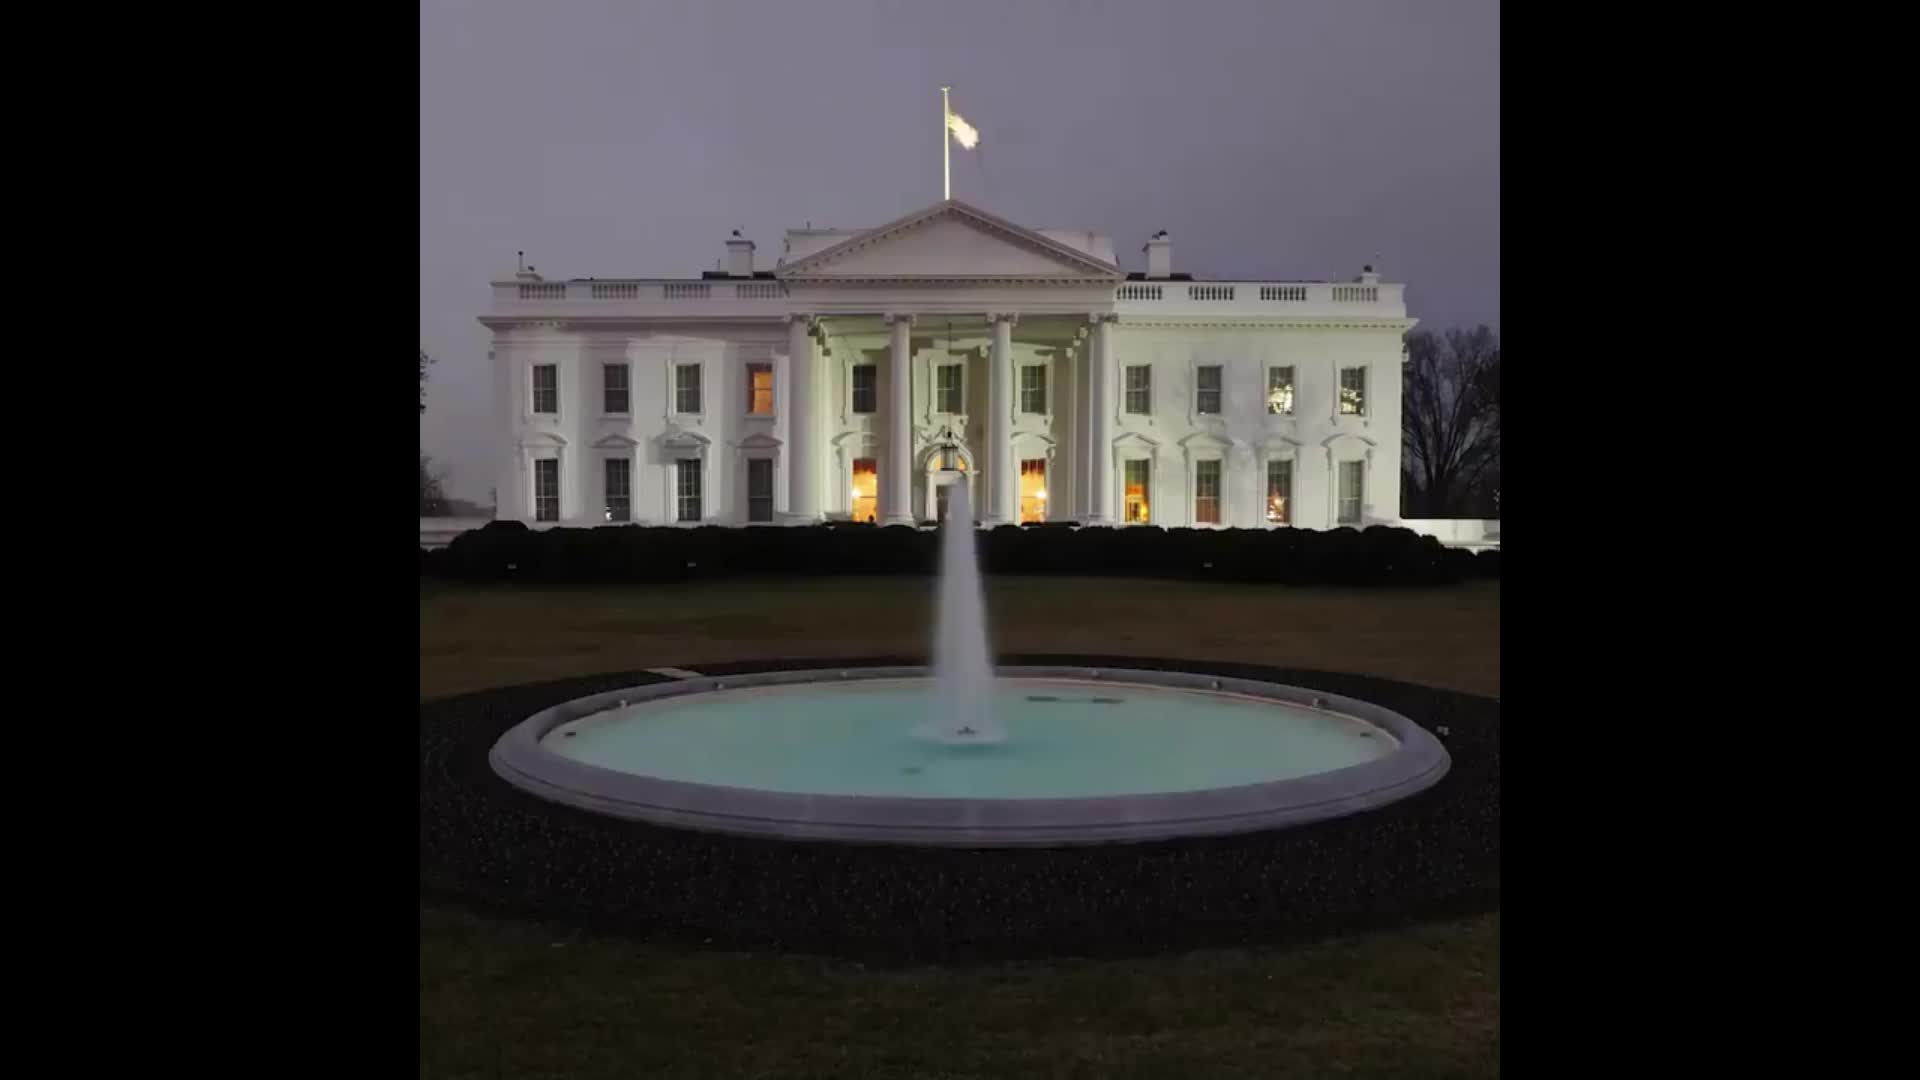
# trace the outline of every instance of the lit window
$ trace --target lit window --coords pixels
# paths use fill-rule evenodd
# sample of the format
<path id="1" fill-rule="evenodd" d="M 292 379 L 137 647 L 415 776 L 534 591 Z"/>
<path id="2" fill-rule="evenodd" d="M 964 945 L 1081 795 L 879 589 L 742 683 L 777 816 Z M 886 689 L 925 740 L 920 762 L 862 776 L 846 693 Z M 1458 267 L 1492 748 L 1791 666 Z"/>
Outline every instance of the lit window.
<path id="1" fill-rule="evenodd" d="M 557 458 L 543 458 L 535 461 L 535 517 L 538 522 L 558 522 L 560 515 L 559 474 L 559 462 Z"/>
<path id="2" fill-rule="evenodd" d="M 632 520 L 631 509 L 631 461 L 625 458 L 610 458 L 605 461 L 605 520 L 609 522 L 628 522 Z"/>
<path id="3" fill-rule="evenodd" d="M 676 486 L 677 520 L 683 522 L 697 522 L 702 520 L 702 487 L 701 460 L 693 458 L 683 458 L 676 461 L 677 482 Z"/>
<path id="4" fill-rule="evenodd" d="M 1150 413 L 1151 399 L 1151 367 L 1147 365 L 1132 365 L 1125 368 L 1125 412 L 1129 414 L 1144 415 Z"/>
<path id="5" fill-rule="evenodd" d="M 1196 524 L 1220 524 L 1221 461 L 1216 460 L 1195 461 L 1194 484 L 1194 516 Z"/>
<path id="6" fill-rule="evenodd" d="M 871 414 L 877 412 L 877 364 L 856 364 L 851 369 L 851 399 L 852 412 L 858 414 Z"/>
<path id="7" fill-rule="evenodd" d="M 1020 412 L 1032 414 L 1044 414 L 1046 410 L 1046 392 L 1045 367 L 1041 365 L 1023 365 L 1021 369 L 1020 384 Z"/>
<path id="8" fill-rule="evenodd" d="M 628 365 L 622 363 L 603 365 L 603 412 L 610 414 L 626 414 L 630 412 L 630 374 Z"/>
<path id="9" fill-rule="evenodd" d="M 1025 459 L 1020 462 L 1020 490 L 1019 519 L 1021 523 L 1046 521 L 1048 493 L 1046 489 L 1046 459 Z"/>
<path id="10" fill-rule="evenodd" d="M 1294 368 L 1290 366 L 1268 367 L 1267 413 L 1277 415 L 1292 414 L 1294 405 Z"/>
<path id="11" fill-rule="evenodd" d="M 1222 395 L 1222 367 L 1218 365 L 1200 366 L 1196 373 L 1196 399 L 1195 408 L 1197 413 L 1218 415 L 1221 411 Z"/>
<path id="12" fill-rule="evenodd" d="M 750 458 L 748 462 L 747 488 L 748 518 L 749 523 L 769 523 L 773 521 L 774 461 L 769 458 Z"/>
<path id="13" fill-rule="evenodd" d="M 753 415 L 771 415 L 774 410 L 774 379 L 773 366 L 769 363 L 749 363 L 747 367 L 747 388 L 748 392 L 747 411 Z"/>
<path id="14" fill-rule="evenodd" d="M 958 364 L 947 364 L 937 366 L 937 394 L 936 411 L 948 414 L 957 414 L 963 412 L 962 382 L 962 366 Z"/>
<path id="15" fill-rule="evenodd" d="M 702 412 L 702 399 L 701 366 L 697 364 L 681 364 L 676 366 L 676 391 L 675 406 L 676 412 L 684 414 L 698 414 Z"/>
<path id="16" fill-rule="evenodd" d="M 1362 367 L 1342 368 L 1340 374 L 1339 405 L 1339 413 L 1345 415 L 1365 415 L 1366 369 Z"/>
<path id="17" fill-rule="evenodd" d="M 853 461 L 851 482 L 852 490 L 852 520 L 857 521 L 877 521 L 877 458 L 860 458 Z"/>
<path id="18" fill-rule="evenodd" d="M 1266 519 L 1269 524 L 1289 524 L 1292 471 L 1293 462 L 1289 460 L 1268 461 L 1267 478 Z"/>
<path id="19" fill-rule="evenodd" d="M 1342 524 L 1358 524 L 1361 520 L 1365 461 L 1340 462 L 1339 470 L 1337 523 Z"/>
<path id="20" fill-rule="evenodd" d="M 557 366 L 552 364 L 543 364 L 532 367 L 533 412 L 539 414 L 558 414 Z"/>
<path id="21" fill-rule="evenodd" d="M 1126 523 L 1145 523 L 1150 521 L 1149 497 L 1150 493 L 1150 461 L 1146 459 L 1135 459 L 1124 462 L 1124 490 L 1125 494 L 1124 519 Z"/>

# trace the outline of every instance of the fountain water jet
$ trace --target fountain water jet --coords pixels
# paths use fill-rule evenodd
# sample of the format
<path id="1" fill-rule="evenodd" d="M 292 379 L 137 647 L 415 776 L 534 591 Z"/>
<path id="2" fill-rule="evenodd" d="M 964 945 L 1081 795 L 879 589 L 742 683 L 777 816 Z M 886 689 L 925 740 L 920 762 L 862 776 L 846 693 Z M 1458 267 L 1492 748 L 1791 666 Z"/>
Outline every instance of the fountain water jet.
<path id="1" fill-rule="evenodd" d="M 951 744 L 982 744 L 1003 742 L 1007 737 L 993 710 L 994 674 L 990 661 L 985 622 L 983 585 L 979 571 L 967 483 L 955 483 L 949 498 L 947 519 L 942 528 L 942 544 L 934 657 L 934 703 L 929 722 L 919 729 L 923 736 Z"/>

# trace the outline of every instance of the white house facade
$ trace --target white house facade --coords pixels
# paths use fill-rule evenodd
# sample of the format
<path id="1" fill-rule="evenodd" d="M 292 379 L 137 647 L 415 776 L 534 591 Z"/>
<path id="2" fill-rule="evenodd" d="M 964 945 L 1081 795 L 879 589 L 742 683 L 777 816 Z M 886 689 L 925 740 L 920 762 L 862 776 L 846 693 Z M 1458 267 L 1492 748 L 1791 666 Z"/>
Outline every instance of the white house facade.
<path id="1" fill-rule="evenodd" d="M 1185 527 L 1355 527 L 1399 521 L 1402 335 L 1410 328 L 1401 285 L 1382 282 L 1371 268 L 1350 283 L 1197 281 L 1173 272 L 1165 233 L 1147 242 L 1145 274 L 1122 273 L 1107 237 L 1084 231 L 1024 228 L 952 199 L 874 229 L 792 230 L 773 270 L 755 270 L 752 242 L 730 238 L 725 268 L 694 279 L 546 280 L 530 272 L 493 284 L 491 353 L 501 442 L 497 515 L 537 526 L 803 524 L 835 519 L 914 524 L 941 521 L 952 484 L 968 483 L 974 512 L 984 525 L 1050 520 Z"/>

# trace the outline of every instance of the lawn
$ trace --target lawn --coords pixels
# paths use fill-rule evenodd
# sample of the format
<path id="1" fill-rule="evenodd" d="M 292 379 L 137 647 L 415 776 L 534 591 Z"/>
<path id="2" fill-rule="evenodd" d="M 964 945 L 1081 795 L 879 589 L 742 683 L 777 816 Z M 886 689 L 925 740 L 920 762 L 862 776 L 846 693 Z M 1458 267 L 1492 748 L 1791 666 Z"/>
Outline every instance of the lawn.
<path id="1" fill-rule="evenodd" d="M 667 948 L 423 904 L 421 914 L 421 1070 L 424 1077 L 1181 1077 L 1481 1077 L 1498 1075 L 1498 914 L 1289 948 L 1216 950 L 1146 959 L 1032 962 L 960 969 L 874 969 L 822 958 Z M 931 580 L 878 578 L 645 587 L 483 589 L 424 585 L 421 600 L 421 697 L 428 698 L 501 685 L 619 669 L 765 657 L 924 654 L 930 641 Z M 1391 591 L 1197 585 L 1176 582 L 1002 578 L 988 580 L 993 646 L 1006 651 L 1123 654 L 1202 658 L 1355 672 L 1498 696 L 1498 585 Z"/>

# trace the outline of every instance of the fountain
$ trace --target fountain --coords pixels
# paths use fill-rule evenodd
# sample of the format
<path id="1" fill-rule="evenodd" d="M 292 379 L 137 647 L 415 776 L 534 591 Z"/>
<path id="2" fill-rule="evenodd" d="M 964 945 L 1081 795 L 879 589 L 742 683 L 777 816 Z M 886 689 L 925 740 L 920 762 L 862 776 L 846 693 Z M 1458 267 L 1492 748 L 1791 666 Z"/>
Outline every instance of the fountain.
<path id="1" fill-rule="evenodd" d="M 606 814 L 685 828 L 794 838 L 976 847 L 1070 845 L 1268 830 L 1363 811 L 1406 797 L 1437 783 L 1450 766 L 1447 751 L 1434 736 L 1405 717 L 1368 702 L 1275 683 L 1178 671 L 1033 666 L 993 669 L 989 659 L 982 586 L 966 486 L 956 484 L 942 531 L 933 665 L 772 670 L 713 677 L 697 675 L 594 694 L 540 711 L 500 736 L 488 758 L 498 776 L 540 797 Z"/>
<path id="2" fill-rule="evenodd" d="M 1004 741 L 1007 734 L 996 718 L 993 706 L 994 677 L 989 660 L 982 583 L 979 572 L 967 484 L 954 484 L 942 536 L 934 653 L 935 697 L 931 722 L 921 729 L 923 735 L 948 744 L 989 744 Z"/>

